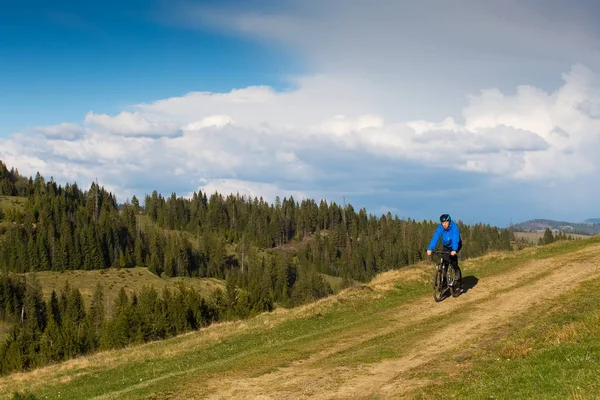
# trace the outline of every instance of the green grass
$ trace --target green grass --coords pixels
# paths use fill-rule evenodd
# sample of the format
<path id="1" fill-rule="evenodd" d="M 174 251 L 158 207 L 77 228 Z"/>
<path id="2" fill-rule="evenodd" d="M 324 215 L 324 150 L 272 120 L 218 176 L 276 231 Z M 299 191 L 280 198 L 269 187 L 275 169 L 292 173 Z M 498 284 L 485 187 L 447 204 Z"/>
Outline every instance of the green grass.
<path id="1" fill-rule="evenodd" d="M 600 364 L 600 278 L 585 283 L 576 291 L 563 296 L 550 304 L 544 303 L 525 315 L 523 319 L 499 332 L 479 351 L 464 359 L 462 354 L 455 355 L 456 361 L 469 363 L 470 367 L 458 374 L 452 375 L 446 371 L 427 372 L 428 377 L 435 376 L 446 384 L 426 388 L 417 398 L 446 398 L 477 399 L 489 398 L 508 399 L 578 399 L 600 397 L 600 381 L 598 377 Z"/>
<path id="2" fill-rule="evenodd" d="M 21 210 L 22 210 L 27 199 L 26 197 L 10 196 L 0 195 L 0 208 L 4 210 L 8 210 L 10 208 L 15 208 Z"/>

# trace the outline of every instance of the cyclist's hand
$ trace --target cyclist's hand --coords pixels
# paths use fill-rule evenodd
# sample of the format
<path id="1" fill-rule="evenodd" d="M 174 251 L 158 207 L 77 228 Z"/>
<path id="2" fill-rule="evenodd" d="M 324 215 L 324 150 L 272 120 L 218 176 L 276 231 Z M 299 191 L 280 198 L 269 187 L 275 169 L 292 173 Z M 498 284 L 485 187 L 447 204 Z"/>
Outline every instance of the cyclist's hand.
<path id="1" fill-rule="evenodd" d="M 431 256 L 432 252 L 431 250 L 427 250 L 427 255 Z"/>
<path id="2" fill-rule="evenodd" d="M 451 251 L 450 255 L 453 256 L 455 256 L 457 253 L 455 251 Z"/>

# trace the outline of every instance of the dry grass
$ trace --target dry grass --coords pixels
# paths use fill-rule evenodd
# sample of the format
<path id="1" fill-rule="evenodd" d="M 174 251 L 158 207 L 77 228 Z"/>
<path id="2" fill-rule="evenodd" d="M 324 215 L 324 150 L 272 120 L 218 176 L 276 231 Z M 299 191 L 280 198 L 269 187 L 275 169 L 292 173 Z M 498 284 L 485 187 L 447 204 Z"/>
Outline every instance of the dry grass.
<path id="1" fill-rule="evenodd" d="M 546 338 L 546 341 L 559 345 L 564 342 L 572 340 L 578 336 L 578 332 L 579 326 L 575 323 L 570 323 L 559 327 L 561 328 L 556 328 L 549 332 Z"/>
<path id="2" fill-rule="evenodd" d="M 334 293 L 338 293 L 341 289 L 342 287 L 342 283 L 343 279 L 340 277 L 336 277 L 331 275 L 325 274 L 320 274 L 324 279 L 330 286 L 332 289 Z"/>
<path id="3" fill-rule="evenodd" d="M 517 240 L 522 238 L 533 244 L 537 244 L 539 239 L 544 236 L 544 232 L 514 232 L 515 237 Z M 587 239 L 591 237 L 587 235 L 575 234 L 571 234 L 567 233 L 567 235 L 569 235 L 575 239 Z"/>
<path id="4" fill-rule="evenodd" d="M 373 278 L 369 285 L 370 286 L 378 290 L 386 291 L 392 288 L 400 282 L 429 282 L 432 268 L 430 263 L 423 262 L 412 266 L 405 267 L 397 270 L 391 270 L 380 274 Z"/>
<path id="5" fill-rule="evenodd" d="M 22 210 L 25 203 L 27 199 L 26 197 L 10 196 L 8 196 L 0 195 L 0 208 L 6 210 L 10 208 L 16 208 Z"/>
<path id="6" fill-rule="evenodd" d="M 515 342 L 517 343 L 512 343 L 505 346 L 500 352 L 503 358 L 508 359 L 519 359 L 525 357 L 530 354 L 533 350 L 531 343 L 525 342 Z"/>

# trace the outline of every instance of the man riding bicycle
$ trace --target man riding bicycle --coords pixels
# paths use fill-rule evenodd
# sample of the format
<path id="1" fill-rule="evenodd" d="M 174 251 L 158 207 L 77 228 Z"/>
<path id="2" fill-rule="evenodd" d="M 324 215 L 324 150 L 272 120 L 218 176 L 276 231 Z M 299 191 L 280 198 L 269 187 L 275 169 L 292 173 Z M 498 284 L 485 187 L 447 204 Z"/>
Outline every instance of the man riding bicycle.
<path id="1" fill-rule="evenodd" d="M 457 254 L 462 247 L 462 240 L 460 234 L 459 228 L 452 220 L 449 214 L 442 214 L 440 217 L 440 224 L 435 231 L 428 248 L 427 249 L 427 254 L 431 255 L 437 244 L 440 237 L 445 250 L 450 252 L 449 256 L 445 254 L 445 259 L 450 262 L 455 271 L 458 269 L 458 259 Z"/>

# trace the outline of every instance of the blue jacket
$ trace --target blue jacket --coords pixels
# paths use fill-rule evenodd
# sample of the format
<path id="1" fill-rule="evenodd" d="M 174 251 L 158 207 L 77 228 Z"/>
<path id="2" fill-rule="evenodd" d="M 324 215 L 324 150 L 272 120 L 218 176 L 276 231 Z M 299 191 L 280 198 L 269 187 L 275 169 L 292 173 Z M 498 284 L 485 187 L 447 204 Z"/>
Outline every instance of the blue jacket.
<path id="1" fill-rule="evenodd" d="M 434 250 L 441 235 L 442 241 L 442 245 L 445 247 L 450 248 L 454 251 L 458 251 L 458 247 L 461 240 L 460 234 L 458 226 L 453 222 L 455 221 L 451 221 L 447 231 L 443 227 L 441 223 L 434 233 L 428 248 L 427 250 Z"/>

